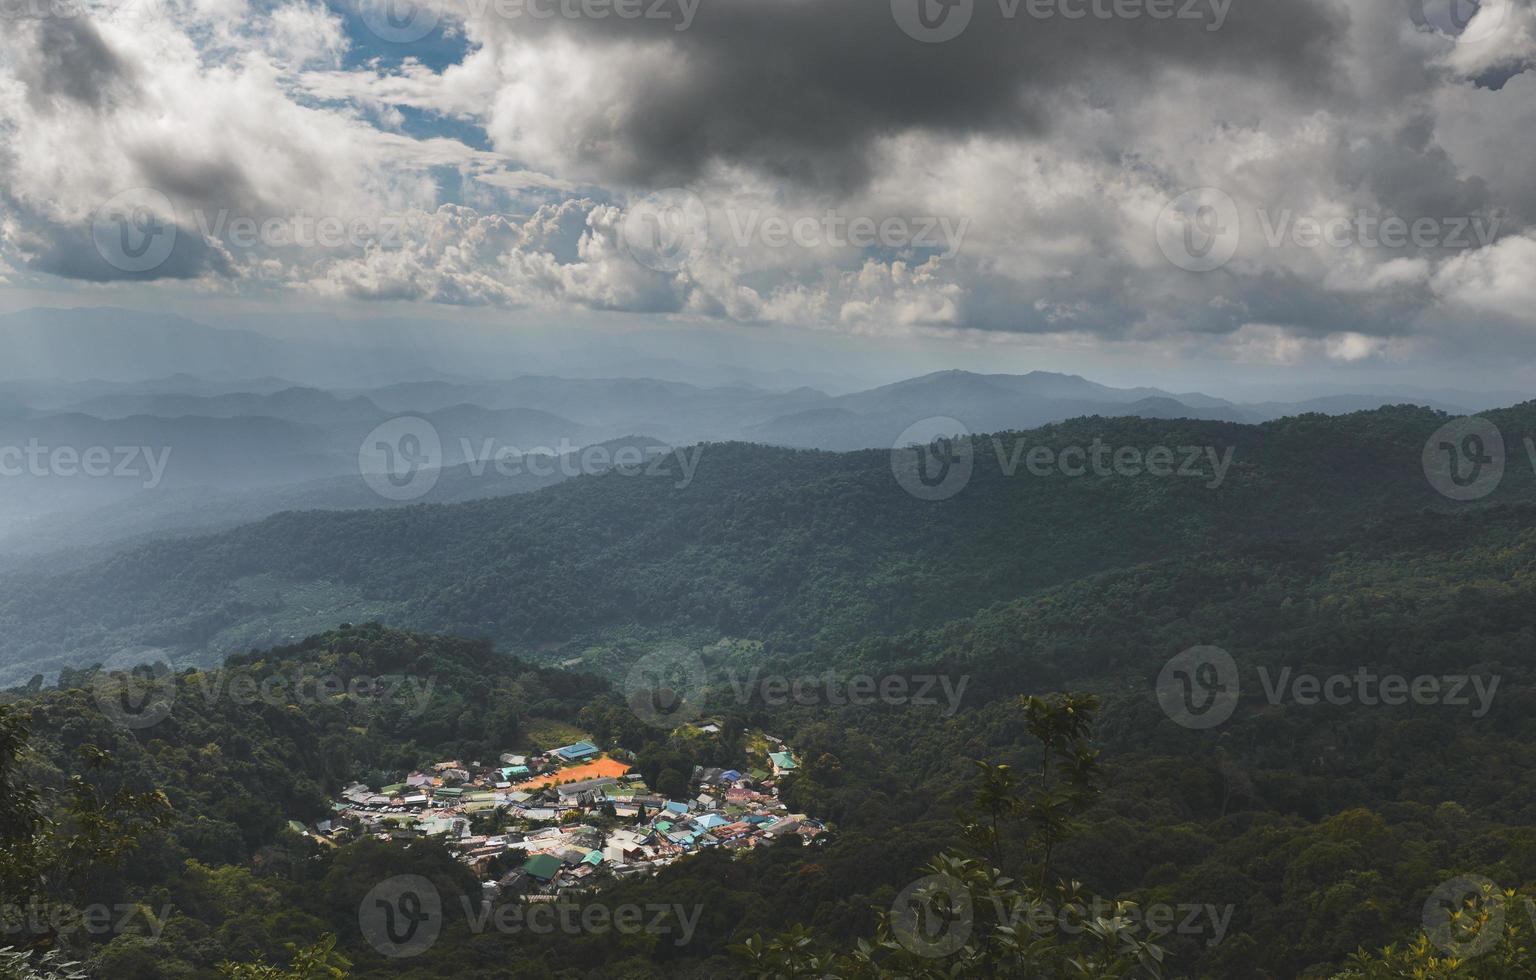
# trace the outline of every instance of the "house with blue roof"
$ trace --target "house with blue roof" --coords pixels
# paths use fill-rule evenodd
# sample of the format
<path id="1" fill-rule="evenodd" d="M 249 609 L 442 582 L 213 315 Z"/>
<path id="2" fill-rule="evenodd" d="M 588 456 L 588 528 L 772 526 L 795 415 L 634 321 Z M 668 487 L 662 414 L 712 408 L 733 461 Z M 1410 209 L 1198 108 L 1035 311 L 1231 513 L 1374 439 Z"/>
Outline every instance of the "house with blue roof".
<path id="1" fill-rule="evenodd" d="M 575 762 L 595 757 L 600 754 L 600 750 L 590 742 L 584 741 L 579 741 L 570 745 L 556 749 L 552 754 L 567 762 Z"/>

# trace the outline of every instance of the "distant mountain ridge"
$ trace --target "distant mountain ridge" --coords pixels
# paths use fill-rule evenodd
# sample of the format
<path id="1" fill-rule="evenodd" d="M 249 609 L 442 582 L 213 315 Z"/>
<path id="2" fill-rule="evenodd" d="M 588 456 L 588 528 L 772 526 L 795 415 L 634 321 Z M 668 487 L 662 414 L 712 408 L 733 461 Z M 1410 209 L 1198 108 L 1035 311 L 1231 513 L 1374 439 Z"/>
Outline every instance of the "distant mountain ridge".
<path id="1" fill-rule="evenodd" d="M 894 633 L 1089 574 L 1165 556 L 1308 538 L 1428 510 L 1467 509 L 1435 492 L 1422 469 L 1423 446 L 1448 419 L 1427 409 L 1399 407 L 1335 418 L 1309 416 L 1256 425 L 1181 419 L 1089 418 L 978 440 L 974 474 L 964 492 L 940 505 L 909 495 L 893 476 L 890 450 L 839 454 L 738 444 L 706 444 L 692 478 L 610 474 L 569 479 L 531 495 L 389 510 L 289 513 L 211 537 L 157 542 L 58 575 L 0 575 L 0 661 L 15 673 L 76 663 L 103 648 L 137 644 L 170 648 L 194 660 L 301 635 L 339 622 L 375 619 L 400 627 L 454 630 L 521 646 L 631 623 L 669 629 L 702 627 L 796 644 L 841 643 L 872 629 Z M 1006 469 L 1009 446 L 1085 447 L 1096 444 L 1177 450 L 1206 447 L 1232 461 L 1222 480 L 1056 474 L 1046 477 Z M 1498 492 L 1478 507 L 1536 500 L 1536 479 L 1523 459 L 1512 460 Z M 1536 431 L 1536 402 L 1489 414 L 1514 448 Z"/>
<path id="2" fill-rule="evenodd" d="M 70 406 L 73 411 L 106 419 L 143 415 L 170 418 L 193 416 L 224 418 L 247 416 L 261 416 L 300 422 L 327 424 L 372 420 L 376 422 L 388 414 L 366 398 L 359 396 L 343 398 L 319 389 L 295 386 L 271 393 L 243 392 L 213 395 L 175 393 L 101 395 Z"/>
<path id="3" fill-rule="evenodd" d="M 66 448 L 137 446 L 173 451 L 156 497 L 140 481 L 36 479 L 29 474 L 0 482 L 0 553 L 10 547 L 12 566 L 50 539 L 61 549 L 231 525 L 197 500 L 227 504 L 236 522 L 254 521 L 283 510 L 385 507 L 394 503 L 368 491 L 359 474 L 359 449 L 376 429 L 401 416 L 420 416 L 438 433 L 446 490 L 459 466 L 489 454 L 563 451 L 638 435 L 672 447 L 724 441 L 842 452 L 888 448 L 910 439 L 914 426 L 952 418 L 950 428 L 978 433 L 1029 429 L 1090 417 L 1258 423 L 1311 413 L 1336 415 L 1410 402 L 1458 416 L 1468 412 L 1442 398 L 1406 398 L 1391 390 L 1243 404 L 1203 394 L 1144 387 L 1117 388 L 1071 374 L 1037 371 L 1016 375 L 947 370 L 836 396 L 804 385 L 772 390 L 737 383 L 710 385 L 641 377 L 562 377 L 535 373 L 490 380 L 450 375 L 400 353 L 277 339 L 249 330 L 218 330 L 189 319 L 121 310 L 27 310 L 0 316 L 0 342 L 14 355 L 0 372 L 0 449 L 37 443 Z M 462 500 L 531 488 L 525 481 L 483 479 L 457 496 L 429 495 L 430 500 Z M 71 370 L 95 380 L 28 380 L 26 365 L 53 366 L 78 353 Z M 336 379 L 329 387 L 305 381 L 318 373 Z"/>
<path id="4" fill-rule="evenodd" d="M 1022 375 L 982 375 L 964 371 L 943 371 L 866 391 L 828 399 L 808 410 L 775 418 L 748 428 L 746 437 L 766 443 L 845 451 L 897 444 L 908 427 L 927 418 L 952 417 L 972 433 L 1036 427 L 1082 416 L 1180 418 L 1241 422 L 1267 421 L 1269 417 L 1214 397 L 1198 394 L 1177 395 L 1155 388 L 1116 389 L 1073 375 L 1038 372 Z"/>

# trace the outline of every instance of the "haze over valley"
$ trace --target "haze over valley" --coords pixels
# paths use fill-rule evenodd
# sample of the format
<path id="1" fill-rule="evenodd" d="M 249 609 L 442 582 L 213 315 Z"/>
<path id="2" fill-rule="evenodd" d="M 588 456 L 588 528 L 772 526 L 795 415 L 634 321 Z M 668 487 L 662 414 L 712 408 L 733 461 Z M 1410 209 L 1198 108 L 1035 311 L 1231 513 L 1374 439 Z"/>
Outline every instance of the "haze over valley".
<path id="1" fill-rule="evenodd" d="M 1536 0 L 0 0 L 0 980 L 1530 980 L 1536 962 Z"/>

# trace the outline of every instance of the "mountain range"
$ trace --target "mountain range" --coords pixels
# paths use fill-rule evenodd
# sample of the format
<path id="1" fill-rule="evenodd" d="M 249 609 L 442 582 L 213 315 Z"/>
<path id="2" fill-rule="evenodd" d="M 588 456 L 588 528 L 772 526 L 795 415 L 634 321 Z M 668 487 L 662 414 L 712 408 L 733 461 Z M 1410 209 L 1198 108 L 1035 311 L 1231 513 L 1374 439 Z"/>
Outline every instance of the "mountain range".
<path id="1" fill-rule="evenodd" d="M 1087 418 L 975 440 L 974 472 L 963 492 L 939 507 L 908 492 L 894 476 L 891 450 L 837 453 L 720 442 L 697 446 L 691 469 L 667 455 L 655 471 L 648 467 L 561 480 L 531 495 L 384 510 L 291 512 L 207 537 L 155 540 L 106 558 L 53 571 L 37 565 L 0 578 L 0 657 L 11 677 L 87 661 L 106 650 L 137 645 L 169 649 L 192 662 L 214 662 L 230 650 L 293 639 L 343 619 L 481 635 L 521 648 L 633 623 L 668 629 L 701 627 L 792 644 L 846 641 L 873 627 L 887 632 L 933 622 L 1082 575 L 1157 559 L 1174 551 L 1206 551 L 1323 535 L 1422 511 L 1465 507 L 1434 491 L 1423 471 L 1424 444 L 1448 419 L 1431 409 L 1398 407 L 1334 418 L 1307 416 L 1254 425 L 1219 421 Z M 1018 462 L 1035 446 L 1057 455 L 1095 445 L 1148 452 L 1159 445 L 1192 470 L 1183 477 L 1026 471 Z M 1502 485 L 1485 504 L 1529 502 L 1536 479 L 1513 455 Z M 1523 434 L 1536 432 L 1536 403 L 1488 414 L 1516 452 Z"/>
<path id="2" fill-rule="evenodd" d="M 163 475 L 73 480 L 21 471 L 0 482 L 0 568 L 18 568 L 47 556 L 53 566 L 156 534 L 187 534 L 231 527 L 288 510 L 387 507 L 398 503 L 371 491 L 358 456 L 368 434 L 402 416 L 420 417 L 438 434 L 441 453 L 425 465 L 443 470 L 432 492 L 417 502 L 453 502 L 537 489 L 565 477 L 504 479 L 484 464 L 496 455 L 569 454 L 583 447 L 627 439 L 676 446 L 729 441 L 843 452 L 892 447 L 916 424 L 947 418 L 946 427 L 980 433 L 1034 428 L 1077 417 L 1187 419 L 1253 424 L 1311 413 L 1335 415 L 1409 402 L 1458 416 L 1469 410 L 1450 398 L 1476 399 L 1468 393 L 1405 393 L 1389 389 L 1299 400 L 1239 403 L 1197 392 L 1112 387 L 1072 375 L 1037 371 L 1015 375 L 945 371 L 839 395 L 806 386 L 773 389 L 744 384 L 710 385 L 652 378 L 521 375 L 496 379 L 450 375 L 382 347 L 358 360 L 345 345 L 281 340 L 249 330 L 218 330 L 191 320 L 110 310 L 32 310 L 0 316 L 0 341 L 24 356 L 8 361 L 12 375 L 26 366 L 71 364 L 71 379 L 0 376 L 0 447 L 136 447 L 166 457 Z M 283 371 L 334 379 L 330 388 L 288 380 Z M 154 366 L 180 373 L 153 374 L 141 350 L 157 350 Z M 356 382 L 381 376 L 396 379 L 379 385 Z"/>

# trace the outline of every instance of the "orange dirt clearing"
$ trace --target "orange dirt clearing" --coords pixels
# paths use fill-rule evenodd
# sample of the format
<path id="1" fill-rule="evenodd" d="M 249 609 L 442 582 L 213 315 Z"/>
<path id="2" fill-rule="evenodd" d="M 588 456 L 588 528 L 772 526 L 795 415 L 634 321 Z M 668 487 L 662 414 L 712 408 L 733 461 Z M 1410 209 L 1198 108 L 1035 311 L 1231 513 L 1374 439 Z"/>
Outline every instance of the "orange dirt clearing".
<path id="1" fill-rule="evenodd" d="M 629 773 L 631 766 L 604 756 L 589 763 L 564 768 L 556 773 L 545 775 L 513 785 L 512 791 L 531 791 L 549 786 L 600 778 L 610 777 L 617 778 Z"/>

